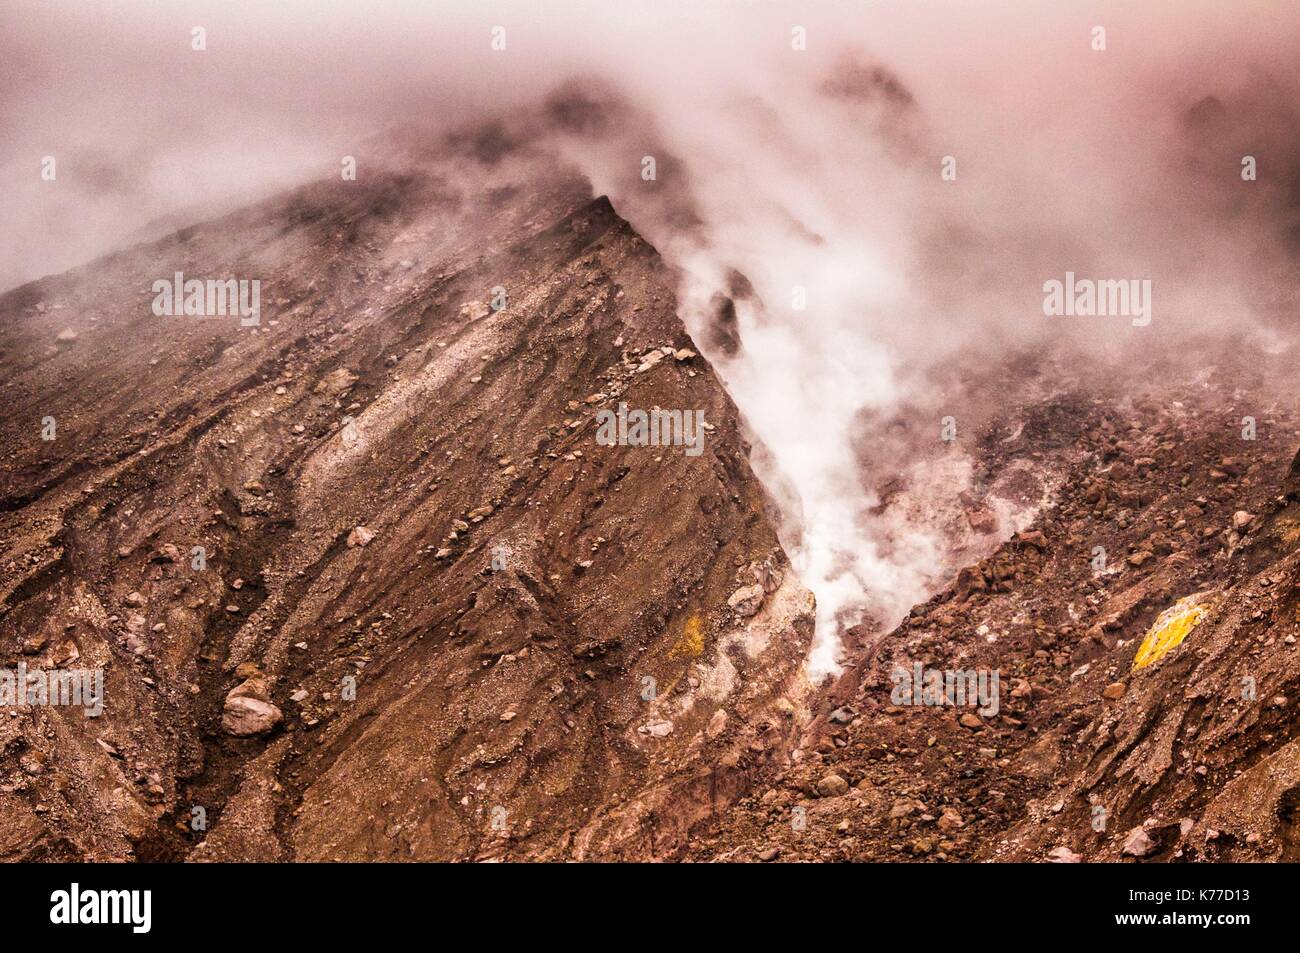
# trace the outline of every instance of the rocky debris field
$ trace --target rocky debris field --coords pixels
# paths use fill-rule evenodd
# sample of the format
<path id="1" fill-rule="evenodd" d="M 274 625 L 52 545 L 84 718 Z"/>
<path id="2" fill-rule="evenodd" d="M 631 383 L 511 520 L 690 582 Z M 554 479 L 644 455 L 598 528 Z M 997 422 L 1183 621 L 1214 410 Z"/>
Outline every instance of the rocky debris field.
<path id="1" fill-rule="evenodd" d="M 1300 591 L 1295 552 L 1300 504 L 1300 458 L 1293 461 L 1298 418 L 1273 402 L 1216 387 L 1135 387 L 1136 395 L 1100 395 L 1078 411 L 1077 440 L 1063 451 L 1072 462 L 1053 498 L 1028 528 L 958 575 L 949 586 L 859 653 L 827 693 L 787 767 L 757 781 L 753 792 L 704 832 L 687 856 L 697 860 L 794 861 L 896 861 L 1291 860 L 1295 855 L 1294 809 L 1300 786 L 1294 767 Z M 1148 665 L 1134 665 L 1148 633 L 1186 598 L 1205 609 L 1180 643 Z M 985 673 L 984 696 L 972 680 L 970 696 L 906 692 L 921 671 Z M 1251 407 L 1268 407 L 1248 436 L 1242 421 Z M 996 423 L 985 432 L 985 451 L 1001 443 Z M 998 674 L 997 704 L 988 704 L 993 672 Z"/>

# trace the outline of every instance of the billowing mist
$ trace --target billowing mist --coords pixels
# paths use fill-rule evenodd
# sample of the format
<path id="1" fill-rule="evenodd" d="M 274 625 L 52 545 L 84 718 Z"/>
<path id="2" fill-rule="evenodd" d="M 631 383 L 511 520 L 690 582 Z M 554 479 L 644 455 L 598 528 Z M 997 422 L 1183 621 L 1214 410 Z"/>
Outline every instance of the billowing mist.
<path id="1" fill-rule="evenodd" d="M 944 444 L 945 419 L 961 434 L 974 410 L 954 381 L 964 367 L 1042 350 L 1106 371 L 1158 362 L 1208 336 L 1241 347 L 1286 347 L 1300 229 L 1300 145 L 1295 113 L 1297 17 L 1272 4 L 1132 3 L 765 2 L 471 3 L 400 0 L 379 4 L 229 0 L 178 5 L 156 0 L 95 3 L 9 0 L 0 27 L 0 171 L 6 186 L 0 286 L 6 289 L 337 169 L 340 155 L 381 163 L 385 129 L 503 122 L 575 165 L 680 272 L 682 317 L 731 390 L 755 438 L 755 466 L 785 514 L 785 545 L 819 604 L 813 671 L 832 669 L 839 630 L 866 615 L 889 624 L 952 571 L 944 540 L 924 513 L 882 507 L 869 473 L 881 466 L 915 475 L 938 503 L 961 492 L 970 472 L 959 445 Z M 1045 313 L 1046 283 L 1070 276 L 1132 288 L 1123 314 L 1082 315 Z M 931 446 L 876 443 L 867 422 L 907 414 Z M 1018 530 L 1031 511 L 997 512 L 994 537 Z"/>

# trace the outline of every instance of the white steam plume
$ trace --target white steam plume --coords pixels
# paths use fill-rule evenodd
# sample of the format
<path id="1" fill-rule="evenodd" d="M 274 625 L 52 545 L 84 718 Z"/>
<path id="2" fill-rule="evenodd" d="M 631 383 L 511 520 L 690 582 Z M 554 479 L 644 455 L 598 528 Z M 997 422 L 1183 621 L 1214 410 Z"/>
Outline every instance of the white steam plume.
<path id="1" fill-rule="evenodd" d="M 455 123 L 494 114 L 533 114 L 557 86 L 587 76 L 617 91 L 617 120 L 597 138 L 540 128 L 684 274 L 683 317 L 714 360 L 764 449 L 755 464 L 786 510 L 785 543 L 820 603 L 814 672 L 831 670 L 840 627 L 866 612 L 887 627 L 950 570 L 946 541 L 933 524 L 880 513 L 865 470 L 873 439 L 861 421 L 920 407 L 936 442 L 942 414 L 966 419 L 962 393 L 938 390 L 929 370 L 987 365 L 1021 347 L 1067 345 L 1099 366 L 1146 358 L 1191 334 L 1247 322 L 1259 301 L 1294 303 L 1294 285 L 1262 277 L 1293 274 L 1292 261 L 1273 256 L 1279 233 L 1296 228 L 1300 157 L 1288 97 L 1300 23 L 1272 7 L 1180 0 L 1057 5 L 1038 2 L 751 2 L 747 0 L 458 4 L 405 0 L 378 5 L 301 0 L 212 2 L 9 0 L 0 29 L 0 56 L 15 81 L 0 93 L 0 171 L 9 226 L 0 237 L 0 287 L 65 268 L 124 243 L 151 219 L 237 201 L 314 175 L 377 127 L 413 122 Z M 1067 272 L 1154 279 L 1158 312 L 1150 328 L 1051 321 L 1041 313 L 1042 282 Z M 734 300 L 741 346 L 735 357 L 707 344 L 713 296 L 739 271 L 755 291 Z M 1244 151 L 1255 150 L 1268 177 L 1243 193 L 1237 165 Z M 1222 99 L 1226 117 L 1188 125 L 1188 109 L 1210 94 Z M 69 157 L 58 190 L 36 176 L 42 154 Z M 921 481 L 955 497 L 968 466 L 949 460 L 942 480 Z M 643 155 L 658 156 L 659 178 L 651 184 L 638 177 Z M 930 466 L 926 457 L 887 461 L 896 472 Z M 193 26 L 207 29 L 206 54 L 188 48 Z M 957 180 L 940 180 L 942 157 L 956 159 Z M 490 49 L 494 26 L 505 27 L 507 49 Z M 1107 49 L 1092 48 L 1095 27 L 1106 29 Z M 806 30 L 807 49 L 792 48 L 794 28 Z"/>

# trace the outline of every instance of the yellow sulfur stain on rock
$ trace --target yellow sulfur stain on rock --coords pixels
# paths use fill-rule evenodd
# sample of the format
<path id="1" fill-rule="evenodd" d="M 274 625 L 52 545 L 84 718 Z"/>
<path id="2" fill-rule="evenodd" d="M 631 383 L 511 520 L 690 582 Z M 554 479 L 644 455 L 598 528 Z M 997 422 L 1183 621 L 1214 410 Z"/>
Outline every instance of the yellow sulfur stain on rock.
<path id="1" fill-rule="evenodd" d="M 669 659 L 675 659 L 680 657 L 697 658 L 704 652 L 705 642 L 702 620 L 697 614 L 692 614 L 684 625 L 682 634 L 669 652 Z"/>
<path id="2" fill-rule="evenodd" d="M 1133 670 L 1143 668 L 1157 661 L 1182 642 L 1209 611 L 1209 606 L 1199 601 L 1197 596 L 1187 596 L 1160 614 L 1152 626 L 1135 655 Z"/>

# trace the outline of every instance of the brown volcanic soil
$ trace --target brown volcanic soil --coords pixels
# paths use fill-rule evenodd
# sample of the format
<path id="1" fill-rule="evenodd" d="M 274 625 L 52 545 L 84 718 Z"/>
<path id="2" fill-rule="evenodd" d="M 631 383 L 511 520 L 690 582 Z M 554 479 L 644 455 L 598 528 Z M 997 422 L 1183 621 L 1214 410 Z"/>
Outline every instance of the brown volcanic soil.
<path id="1" fill-rule="evenodd" d="M 371 859 L 1040 860 L 1057 857 L 1173 859 L 1296 859 L 1300 776 L 1295 739 L 1300 469 L 1292 465 L 1300 416 L 1263 385 L 1288 378 L 1285 361 L 1185 351 L 1171 382 L 1097 376 L 1040 354 L 965 372 L 942 397 L 964 408 L 960 445 L 937 444 L 929 406 L 862 423 L 863 475 L 879 490 L 881 526 L 921 522 L 942 529 L 951 551 L 930 573 L 939 592 L 890 633 L 868 619 L 851 634 L 843 676 L 815 691 L 804 674 L 815 608 L 777 540 L 778 515 L 753 474 L 739 413 L 676 315 L 677 276 L 587 183 L 491 131 L 413 147 L 401 170 L 314 186 L 0 296 L 0 666 L 105 668 L 105 714 L 41 705 L 0 709 L 0 858 L 191 860 Z M 892 705 L 890 672 L 909 664 L 1000 672 L 1000 711 L 971 723 L 969 710 Z M 243 329 L 235 317 L 154 317 L 151 284 L 179 270 L 190 277 L 262 279 L 262 325 Z M 710 426 L 703 449 L 599 446 L 593 417 L 623 401 L 635 408 L 702 409 Z M 1163 608 L 1201 592 L 1214 608 L 1182 646 L 1148 669 L 1130 671 L 1139 639 Z M 222 725 L 228 693 L 237 688 L 283 717 L 238 738 Z M 1258 440 L 1240 439 L 1245 414 L 1258 417 Z M 1094 574 L 1096 546 L 1105 547 L 1110 572 Z M 1244 676 L 1256 679 L 1256 700 L 1241 698 Z M 1008 519 L 1026 528 L 1004 544 Z"/>
<path id="2" fill-rule="evenodd" d="M 792 767 L 775 773 L 701 835 L 688 857 L 720 860 L 1248 860 L 1296 859 L 1295 805 L 1300 797 L 1295 710 L 1300 690 L 1300 569 L 1295 546 L 1300 534 L 1300 457 L 1292 461 L 1300 416 L 1269 398 L 1261 381 L 1286 377 L 1281 366 L 1226 369 L 1216 380 L 1254 381 L 1254 393 L 1215 383 L 1188 386 L 1131 382 L 1120 393 L 1017 410 L 1021 421 L 1049 411 L 1058 433 L 1078 429 L 1078 439 L 1049 467 L 1067 474 L 1054 499 L 1028 529 L 959 575 L 953 586 L 916 608 L 897 629 L 863 649 L 822 701 L 822 712 L 803 736 Z M 974 707 L 895 705 L 891 674 L 920 662 L 925 668 L 999 671 L 1000 703 L 996 716 L 981 717 Z M 1179 647 L 1146 669 L 1132 670 L 1137 647 L 1160 611 L 1195 593 L 1204 593 L 1213 610 Z M 994 422 L 982 433 L 979 452 L 1000 457 L 1003 427 Z M 1241 417 L 1259 413 L 1257 440 L 1241 439 Z M 1095 546 L 1107 552 L 1109 572 L 1094 573 Z M 1242 697 L 1245 676 L 1255 678 L 1255 699 Z"/>
<path id="3" fill-rule="evenodd" d="M 0 298 L 3 385 L 0 648 L 5 665 L 105 667 L 107 711 L 93 720 L 77 709 L 20 706 L 1 714 L 0 855 L 7 859 L 422 859 L 651 856 L 679 848 L 687 826 L 742 789 L 745 771 L 785 750 L 811 628 L 811 597 L 788 572 L 762 489 L 750 472 L 733 405 L 676 317 L 675 280 L 653 249 L 580 181 L 540 170 L 532 159 L 467 156 L 454 143 L 426 172 L 317 186 Z M 237 318 L 154 317 L 150 284 L 177 270 L 191 277 L 262 277 L 262 326 L 241 329 Z M 710 427 L 701 456 L 680 448 L 598 446 L 593 415 L 617 405 L 702 410 Z M 271 732 L 234 738 L 221 729 L 224 697 L 250 676 L 284 718 Z M 728 597 L 757 580 L 762 595 L 739 616 Z M 57 421 L 57 440 L 40 439 L 44 417 Z M 192 547 L 206 549 L 206 569 L 191 568 Z M 499 286 L 509 297 L 499 312 L 488 306 Z"/>

